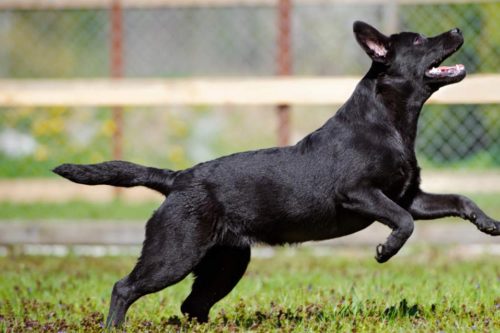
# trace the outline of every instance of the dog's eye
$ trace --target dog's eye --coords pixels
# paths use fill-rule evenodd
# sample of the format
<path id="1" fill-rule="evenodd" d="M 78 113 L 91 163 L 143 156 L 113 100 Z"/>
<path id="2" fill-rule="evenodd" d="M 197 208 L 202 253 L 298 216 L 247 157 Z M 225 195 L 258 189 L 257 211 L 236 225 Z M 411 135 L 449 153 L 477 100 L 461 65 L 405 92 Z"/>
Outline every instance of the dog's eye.
<path id="1" fill-rule="evenodd" d="M 420 35 L 416 37 L 415 38 L 413 42 L 414 45 L 422 45 L 420 44 L 424 43 L 425 39 L 423 36 Z"/>

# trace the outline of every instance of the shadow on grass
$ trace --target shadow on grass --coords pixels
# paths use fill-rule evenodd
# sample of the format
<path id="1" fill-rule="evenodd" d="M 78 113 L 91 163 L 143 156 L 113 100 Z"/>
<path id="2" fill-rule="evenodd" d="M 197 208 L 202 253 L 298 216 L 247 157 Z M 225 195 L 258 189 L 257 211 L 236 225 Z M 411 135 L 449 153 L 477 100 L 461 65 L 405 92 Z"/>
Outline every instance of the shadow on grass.
<path id="1" fill-rule="evenodd" d="M 231 310 L 235 311 L 227 315 L 223 309 L 208 324 L 199 324 L 195 321 L 188 321 L 187 319 L 174 316 L 162 321 L 163 328 L 178 331 L 186 330 L 191 331 L 218 331 L 218 328 L 224 327 L 230 331 L 262 329 L 269 329 L 294 328 L 306 325 L 316 327 L 320 329 L 326 325 L 346 320 L 350 322 L 359 318 L 381 321 L 386 320 L 390 321 L 400 318 L 418 318 L 424 315 L 423 307 L 417 304 L 409 305 L 406 299 L 401 300 L 398 304 L 386 307 L 369 301 L 365 305 L 353 303 L 342 299 L 339 304 L 333 307 L 329 304 L 322 304 L 312 303 L 294 308 L 290 308 L 272 303 L 267 311 L 258 310 L 253 312 L 245 311 L 245 304 L 241 301 Z M 434 304 L 430 311 L 436 310 Z"/>

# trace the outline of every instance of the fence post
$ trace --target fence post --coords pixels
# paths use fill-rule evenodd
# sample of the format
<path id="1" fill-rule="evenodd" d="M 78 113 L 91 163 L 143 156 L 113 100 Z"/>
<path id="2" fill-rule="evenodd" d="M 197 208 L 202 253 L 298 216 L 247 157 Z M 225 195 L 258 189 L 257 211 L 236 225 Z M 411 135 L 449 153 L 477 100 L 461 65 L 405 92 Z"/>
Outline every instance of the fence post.
<path id="1" fill-rule="evenodd" d="M 291 13 L 292 9 L 291 0 L 278 0 L 278 28 L 277 51 L 277 74 L 281 76 L 290 75 L 292 71 L 291 42 Z M 285 104 L 277 106 L 278 122 L 278 146 L 287 146 L 290 142 L 290 106 Z"/>
<path id="2" fill-rule="evenodd" d="M 385 33 L 389 35 L 395 33 L 399 32 L 399 15 L 398 17 L 399 8 L 398 4 L 391 2 L 385 5 L 384 4 L 383 13 L 383 28 Z"/>
<path id="3" fill-rule="evenodd" d="M 111 5 L 110 18 L 110 70 L 111 78 L 118 79 L 123 76 L 123 14 L 120 0 L 114 0 Z M 112 108 L 112 116 L 115 127 L 112 138 L 112 157 L 116 160 L 121 160 L 123 157 L 123 109 L 120 105 Z M 115 191 L 115 196 L 119 197 L 122 189 L 116 188 Z"/>

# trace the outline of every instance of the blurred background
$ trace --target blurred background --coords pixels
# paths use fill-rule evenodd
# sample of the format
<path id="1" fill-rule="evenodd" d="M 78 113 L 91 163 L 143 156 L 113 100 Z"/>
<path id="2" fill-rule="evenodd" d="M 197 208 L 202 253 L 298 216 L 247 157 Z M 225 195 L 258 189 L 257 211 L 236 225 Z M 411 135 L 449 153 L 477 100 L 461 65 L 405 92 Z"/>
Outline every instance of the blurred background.
<path id="1" fill-rule="evenodd" d="M 417 154 L 424 171 L 424 188 L 444 192 L 457 191 L 471 195 L 492 215 L 500 216 L 500 75 L 500 3 L 496 1 L 406 1 L 367 0 L 349 1 L 321 0 L 115 0 L 3 0 L 0 4 L 0 213 L 4 252 L 20 244 L 139 244 L 142 240 L 142 224 L 162 198 L 148 191 L 134 190 L 115 191 L 105 187 L 82 187 L 57 179 L 50 170 L 62 162 L 93 163 L 111 159 L 124 159 L 147 165 L 178 169 L 234 152 L 294 143 L 324 123 L 338 108 L 338 103 L 305 102 L 293 103 L 226 102 L 220 96 L 238 94 L 242 91 L 216 91 L 221 78 L 239 81 L 260 79 L 279 85 L 272 77 L 331 79 L 332 83 L 341 85 L 345 77 L 359 80 L 369 67 L 369 60 L 353 38 L 352 23 L 356 20 L 366 21 L 388 34 L 400 31 L 417 31 L 430 36 L 458 27 L 464 32 L 465 44 L 446 64 L 464 63 L 469 74 L 468 80 L 477 79 L 480 85 L 497 91 L 496 98 L 485 98 L 480 88 L 450 96 L 449 104 L 431 103 L 424 107 L 419 125 Z M 190 90 L 200 79 L 215 91 L 213 102 L 189 102 Z M 165 102 L 136 102 L 144 91 L 133 87 L 154 88 L 163 83 Z M 123 103 L 107 101 L 106 92 L 113 91 L 117 82 L 125 86 Z M 187 102 L 169 102 L 169 86 L 180 82 L 176 89 L 185 93 Z M 111 226 L 130 222 L 130 238 Z M 493 242 L 478 234 L 471 236 L 471 242 Z M 60 225 L 54 228 L 53 221 L 63 222 L 69 229 L 62 234 Z M 85 237 L 84 227 L 98 228 Z M 252 98 L 266 92 L 246 91 Z M 302 87 L 313 92 L 317 87 L 311 85 Z"/>

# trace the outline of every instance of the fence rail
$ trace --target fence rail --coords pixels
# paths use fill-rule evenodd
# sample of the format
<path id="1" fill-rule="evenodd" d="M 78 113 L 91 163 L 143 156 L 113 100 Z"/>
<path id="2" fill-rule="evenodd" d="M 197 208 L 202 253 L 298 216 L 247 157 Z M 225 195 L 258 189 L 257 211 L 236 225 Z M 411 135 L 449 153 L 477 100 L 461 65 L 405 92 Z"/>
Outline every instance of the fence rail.
<path id="1" fill-rule="evenodd" d="M 0 179 L 0 202 L 14 203 L 45 202 L 55 202 L 59 203 L 73 201 L 104 202 L 115 199 L 113 187 L 104 185 L 96 186 L 83 186 L 61 179 Z M 459 193 L 494 194 L 500 191 L 500 170 L 487 172 L 483 171 L 429 171 L 425 169 L 422 172 L 422 189 L 429 192 L 440 193 Z M 165 199 L 161 194 L 142 187 L 123 189 L 120 199 L 129 202 L 160 202 Z"/>
<path id="2" fill-rule="evenodd" d="M 346 77 L 324 78 L 271 77 L 267 78 L 257 78 L 205 79 L 201 78 L 179 79 L 121 79 L 55 80 L 0 80 L 0 106 L 150 106 L 173 105 L 236 105 L 240 106 L 257 105 L 318 105 L 343 104 L 353 91 L 360 77 Z M 500 95 L 497 90 L 500 85 L 500 75 L 483 75 L 470 75 L 461 83 L 442 88 L 428 102 L 436 104 L 491 104 L 500 103 Z"/>
<path id="3" fill-rule="evenodd" d="M 138 221 L 102 222 L 82 221 L 59 223 L 55 223 L 44 221 L 34 221 L 34 223 L 9 221 L 1 221 L 0 226 L 0 245 L 34 244 L 55 245 L 140 245 L 144 238 L 144 224 Z M 408 244 L 432 244 L 436 245 L 467 244 L 498 244 L 494 237 L 489 236 L 480 232 L 471 223 L 463 222 L 454 223 L 442 222 L 418 222 L 415 226 L 415 230 Z M 387 227 L 375 222 L 371 227 L 349 236 L 313 244 L 340 246 L 373 246 L 384 240 L 390 231 Z"/>

